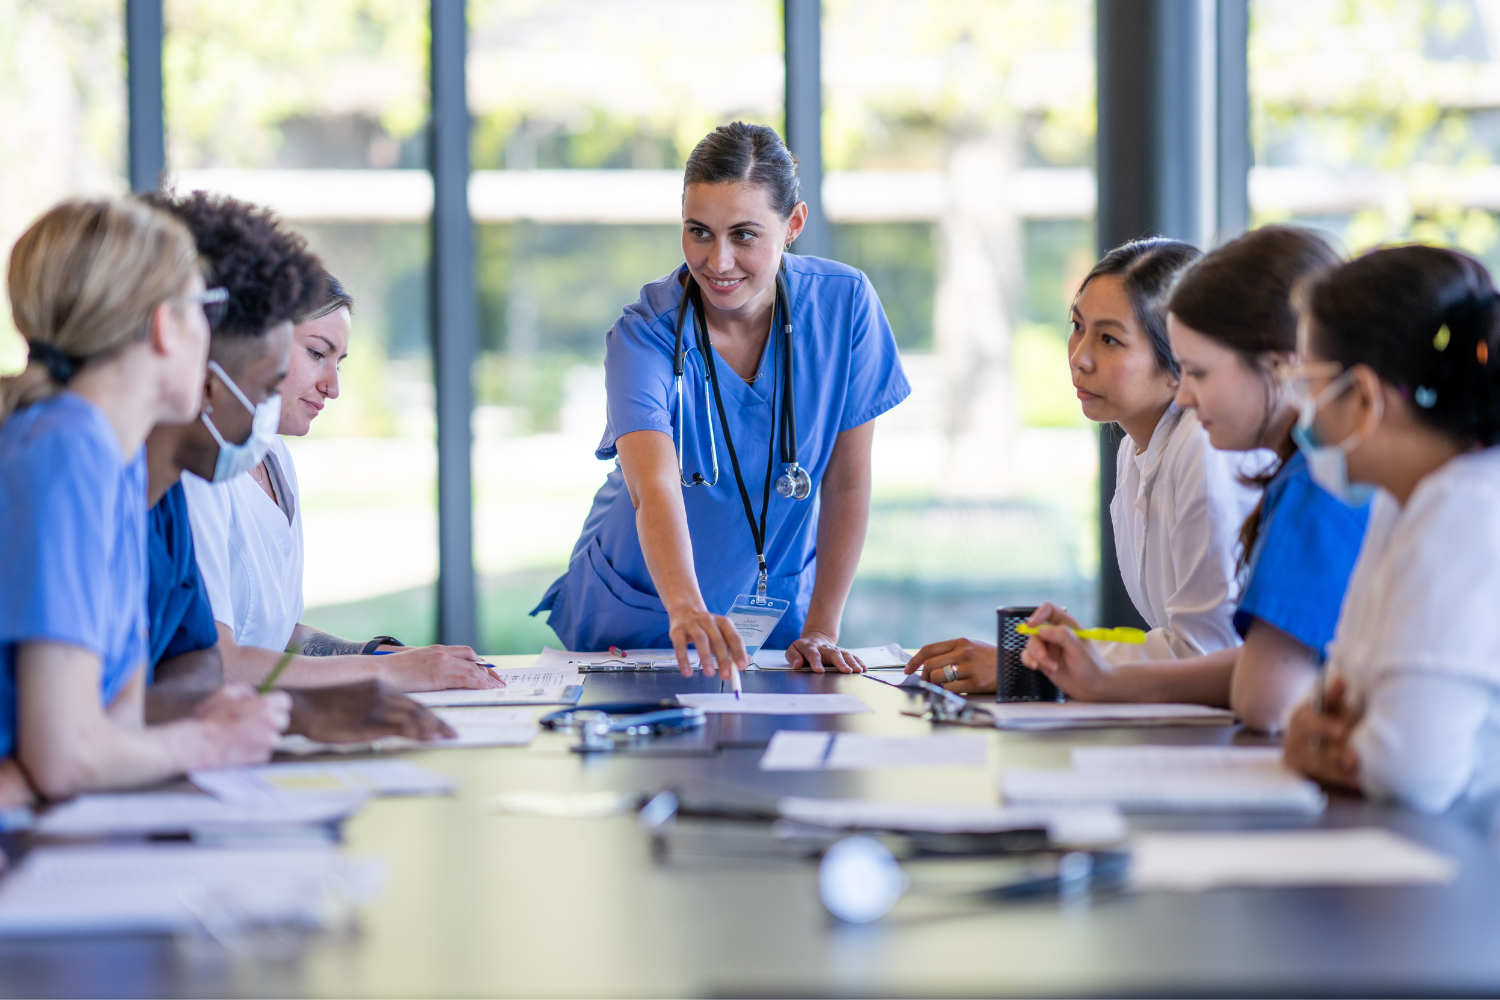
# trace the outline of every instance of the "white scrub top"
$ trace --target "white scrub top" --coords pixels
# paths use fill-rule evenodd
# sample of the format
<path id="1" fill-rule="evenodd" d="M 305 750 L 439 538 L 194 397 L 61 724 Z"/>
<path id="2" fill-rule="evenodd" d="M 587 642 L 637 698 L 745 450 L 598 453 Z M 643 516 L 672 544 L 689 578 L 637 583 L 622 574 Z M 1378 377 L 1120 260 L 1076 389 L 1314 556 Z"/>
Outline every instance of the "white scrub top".
<path id="1" fill-rule="evenodd" d="M 215 620 L 230 626 L 239 645 L 285 650 L 303 613 L 303 537 L 295 469 L 285 444 L 277 437 L 265 459 L 283 507 L 271 499 L 247 472 L 221 484 L 210 483 L 188 471 L 182 477 L 198 562 Z"/>
<path id="2" fill-rule="evenodd" d="M 1500 447 L 1457 457 L 1422 480 L 1403 508 L 1388 493 L 1377 494 L 1363 547 L 1349 583 L 1326 670 L 1347 680 L 1353 707 L 1364 712 L 1351 740 L 1361 762 L 1360 781 L 1367 796 L 1392 799 L 1424 812 L 1441 812 L 1460 799 L 1476 799 L 1500 790 L 1500 614 L 1496 614 L 1496 595 L 1500 593 Z"/>
<path id="3" fill-rule="evenodd" d="M 1181 410 L 1173 403 L 1159 421 L 1147 448 L 1137 455 L 1135 443 L 1128 435 L 1121 441 L 1117 457 L 1117 484 L 1110 506 L 1117 558 L 1126 591 L 1150 628 L 1145 645 L 1101 644 L 1101 651 L 1111 662 L 1178 659 L 1201 655 L 1240 644 L 1232 619 L 1238 594 L 1236 571 L 1239 531 L 1260 498 L 1260 489 L 1242 483 L 1242 473 L 1260 471 L 1273 456 L 1269 451 L 1227 452 L 1214 449 L 1194 412 Z"/>

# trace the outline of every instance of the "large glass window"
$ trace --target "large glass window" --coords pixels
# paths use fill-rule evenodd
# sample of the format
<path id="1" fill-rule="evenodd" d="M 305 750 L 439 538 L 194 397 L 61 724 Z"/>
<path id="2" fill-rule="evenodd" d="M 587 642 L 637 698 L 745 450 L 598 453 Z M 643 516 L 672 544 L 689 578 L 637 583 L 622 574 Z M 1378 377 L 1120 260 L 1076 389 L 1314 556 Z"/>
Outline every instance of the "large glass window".
<path id="1" fill-rule="evenodd" d="M 120 194 L 125 188 L 125 102 L 122 0 L 0 0 L 0 116 L 5 138 L 0 144 L 0 258 L 6 260 L 17 237 L 47 208 L 68 196 Z M 14 330 L 4 283 L 0 279 L 0 374 L 16 371 L 25 365 L 26 347 Z"/>
<path id="2" fill-rule="evenodd" d="M 164 79 L 168 166 L 178 190 L 217 190 L 272 207 L 303 234 L 356 300 L 349 356 L 340 369 L 340 394 L 313 423 L 308 437 L 288 440 L 300 480 L 306 551 L 304 587 L 308 623 L 354 638 L 388 632 L 410 642 L 433 642 L 436 553 L 434 413 L 427 300 L 431 187 L 426 167 L 428 4 L 423 0 L 267 0 L 237 5 L 208 0 L 168 0 L 165 4 Z"/>
<path id="3" fill-rule="evenodd" d="M 938 5 L 896 0 L 826 0 L 824 5 L 825 197 L 839 258 L 870 273 L 895 328 L 914 395 L 878 424 L 875 461 L 876 493 L 868 541 L 845 620 L 844 641 L 919 643 L 954 634 L 993 638 L 996 604 L 1059 599 L 1088 619 L 1092 613 L 1097 544 L 1095 431 L 1079 415 L 1066 368 L 1066 316 L 1070 293 L 1093 260 L 1094 6 L 1084 0 L 986 0 Z"/>
<path id="4" fill-rule="evenodd" d="M 1257 0 L 1252 6 L 1250 61 L 1255 166 L 1250 187 L 1256 222 L 1294 221 L 1323 227 L 1354 253 L 1385 241 L 1414 240 L 1455 245 L 1500 262 L 1500 168 L 1500 5 L 1491 0 L 1412 0 L 1400 3 L 1343 3 L 1330 0 Z"/>

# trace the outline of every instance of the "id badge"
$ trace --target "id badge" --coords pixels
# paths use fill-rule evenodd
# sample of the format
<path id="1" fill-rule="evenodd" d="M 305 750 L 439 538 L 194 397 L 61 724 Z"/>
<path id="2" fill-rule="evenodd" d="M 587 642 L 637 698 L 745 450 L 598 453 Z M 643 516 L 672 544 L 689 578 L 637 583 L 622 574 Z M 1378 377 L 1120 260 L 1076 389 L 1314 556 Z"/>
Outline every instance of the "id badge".
<path id="1" fill-rule="evenodd" d="M 790 606 L 790 601 L 769 597 L 743 594 L 736 597 L 728 617 L 740 636 L 745 647 L 747 656 L 753 657 L 763 644 Z"/>

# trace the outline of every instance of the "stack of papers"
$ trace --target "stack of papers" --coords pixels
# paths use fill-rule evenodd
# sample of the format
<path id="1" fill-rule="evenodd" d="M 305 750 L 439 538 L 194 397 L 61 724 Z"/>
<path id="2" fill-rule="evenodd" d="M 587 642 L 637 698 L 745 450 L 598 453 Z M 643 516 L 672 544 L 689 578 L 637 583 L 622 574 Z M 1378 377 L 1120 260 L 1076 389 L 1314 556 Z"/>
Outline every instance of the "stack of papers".
<path id="1" fill-rule="evenodd" d="M 564 670 L 679 670 L 676 655 L 671 648 L 643 648 L 622 650 L 623 655 L 606 652 L 586 652 L 562 651 L 544 647 L 533 669 L 549 671 Z M 910 658 L 897 643 L 849 649 L 871 669 L 901 668 Z M 791 670 L 785 658 L 785 650 L 761 648 L 751 659 L 750 669 L 771 670 Z M 695 670 L 699 662 L 697 649 L 689 647 L 687 660 Z"/>
<path id="2" fill-rule="evenodd" d="M 1318 785 L 1283 767 L 1277 748 L 1193 747 L 1156 747 L 1102 747 L 1074 749 L 1074 770 L 1008 769 L 1001 775 L 1001 795 L 1011 804 L 1040 806 L 1112 804 L 1129 812 L 1207 812 L 1220 811 L 1317 815 L 1326 806 L 1326 798 Z"/>
<path id="3" fill-rule="evenodd" d="M 677 694 L 677 700 L 682 706 L 699 708 L 708 713 L 782 715 L 840 714 L 859 714 L 872 712 L 867 704 L 853 694 L 804 694 L 744 693 L 739 699 L 732 693 Z"/>
<path id="4" fill-rule="evenodd" d="M 929 767 L 938 766 L 983 767 L 988 763 L 988 744 L 984 736 L 942 735 L 898 737 L 853 733 L 781 730 L 774 734 L 760 762 L 760 770 L 771 771 L 850 770 L 899 767 Z"/>
<path id="5" fill-rule="evenodd" d="M 903 667 L 910 658 L 898 643 L 891 643 L 883 646 L 852 648 L 847 651 L 858 657 L 868 669 L 886 669 Z M 785 650 L 770 650 L 762 648 L 752 659 L 752 664 L 755 668 L 765 670 L 785 670 L 792 669 L 786 659 Z"/>
<path id="6" fill-rule="evenodd" d="M 976 708 L 991 715 L 997 728 L 1024 730 L 1127 727 L 1175 725 L 1229 725 L 1235 722 L 1233 712 L 1199 705 L 1174 704 L 1095 703 L 1070 701 L 1061 703 L 1043 702 L 1002 702 L 991 704 L 976 704 Z"/>
<path id="7" fill-rule="evenodd" d="M 1128 828 L 1120 811 L 1107 807 L 1063 809 L 1031 809 L 972 804 L 817 799 L 790 797 L 780 799 L 777 810 L 784 820 L 837 829 L 863 829 L 943 833 L 992 833 L 1030 829 L 1045 829 L 1051 842 L 1076 846 L 1112 844 L 1124 838 Z"/>
<path id="8" fill-rule="evenodd" d="M 0 936 L 120 933 L 159 933 L 190 930 L 212 917 L 205 909 L 246 924 L 316 927 L 324 924 L 329 889 L 335 885 L 355 887 L 359 896 L 372 897 L 383 878 L 383 868 L 375 860 L 350 861 L 331 848 L 222 849 L 173 844 L 104 847 L 35 848 L 0 885 Z"/>
<path id="9" fill-rule="evenodd" d="M 283 736 L 276 746 L 278 752 L 296 755 L 409 751 L 530 745 L 540 730 L 536 722 L 536 710 L 528 707 L 474 707 L 466 708 L 438 709 L 434 712 L 458 733 L 454 738 L 423 741 L 399 737 L 389 737 L 362 743 L 319 743 L 299 735 Z"/>
<path id="10" fill-rule="evenodd" d="M 342 820 L 360 809 L 369 798 L 369 792 L 344 790 L 255 802 L 227 802 L 208 795 L 193 793 L 84 794 L 45 812 L 35 823 L 34 832 L 42 836 L 78 837 L 166 835 L 212 831 L 265 830 L 328 825 Z"/>
<path id="11" fill-rule="evenodd" d="M 453 790 L 453 781 L 443 775 L 406 760 L 375 760 L 354 762 L 278 763 L 257 767 L 229 768 L 193 772 L 188 777 L 200 788 L 224 802 L 253 804 L 294 796 L 320 795 L 342 792 L 390 796 L 447 794 Z"/>
<path id="12" fill-rule="evenodd" d="M 496 689 L 456 689 L 411 694 L 413 699 L 428 707 L 438 707 L 576 704 L 582 696 L 582 680 L 577 666 L 541 666 L 527 669 L 495 668 L 494 673 L 507 683 L 505 687 Z"/>
<path id="13" fill-rule="evenodd" d="M 1140 834 L 1132 841 L 1131 887 L 1143 891 L 1200 891 L 1220 887 L 1352 886 L 1450 883 L 1458 873 L 1455 861 L 1382 828 L 1356 828 L 1285 831 Z"/>

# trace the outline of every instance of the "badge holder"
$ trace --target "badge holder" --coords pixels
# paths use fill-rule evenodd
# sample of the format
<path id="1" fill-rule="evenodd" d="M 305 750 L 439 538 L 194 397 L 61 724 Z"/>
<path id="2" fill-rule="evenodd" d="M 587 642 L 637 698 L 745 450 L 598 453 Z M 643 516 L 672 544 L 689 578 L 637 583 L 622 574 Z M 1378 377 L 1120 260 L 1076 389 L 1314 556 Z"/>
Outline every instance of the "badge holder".
<path id="1" fill-rule="evenodd" d="M 742 594 L 735 598 L 732 608 L 727 616 L 741 638 L 748 657 L 753 658 L 789 608 L 790 601 L 768 597 L 763 594 L 749 595 Z"/>

